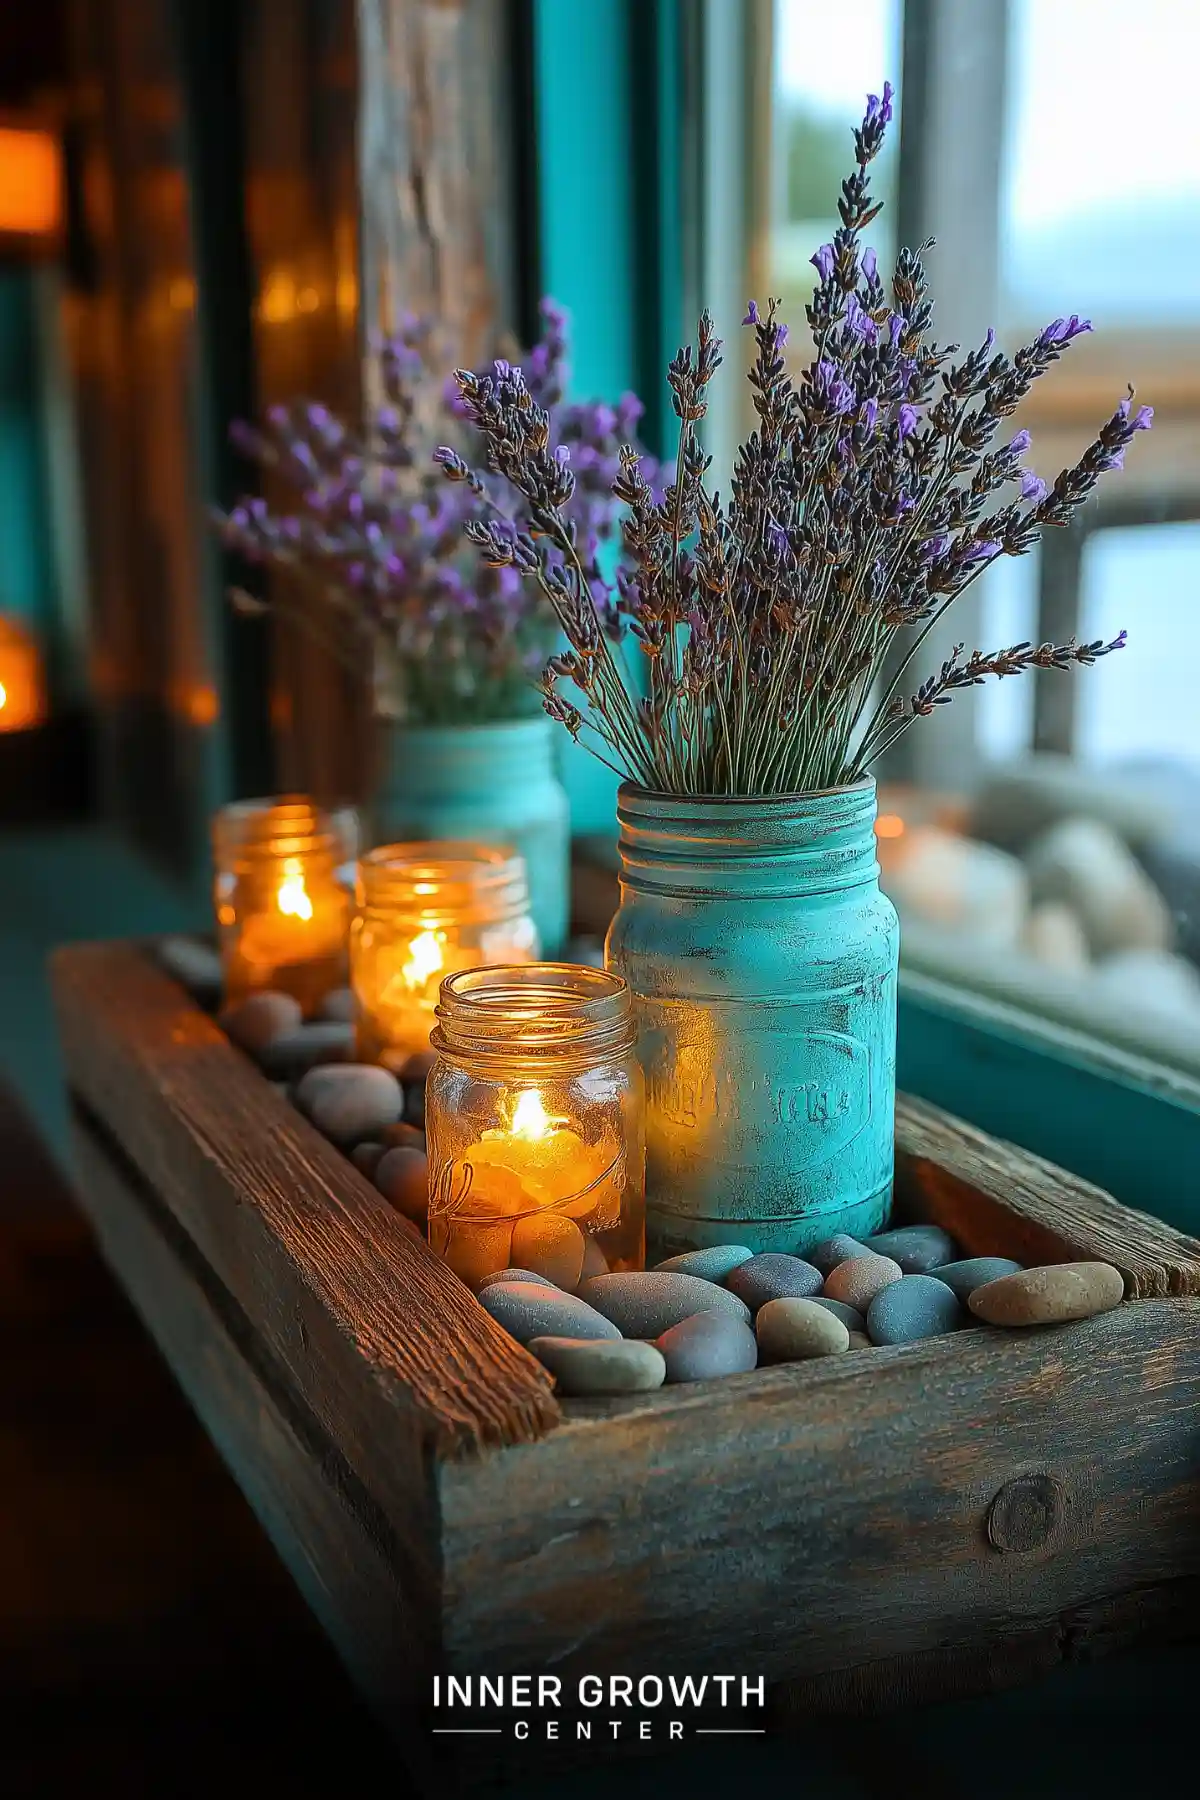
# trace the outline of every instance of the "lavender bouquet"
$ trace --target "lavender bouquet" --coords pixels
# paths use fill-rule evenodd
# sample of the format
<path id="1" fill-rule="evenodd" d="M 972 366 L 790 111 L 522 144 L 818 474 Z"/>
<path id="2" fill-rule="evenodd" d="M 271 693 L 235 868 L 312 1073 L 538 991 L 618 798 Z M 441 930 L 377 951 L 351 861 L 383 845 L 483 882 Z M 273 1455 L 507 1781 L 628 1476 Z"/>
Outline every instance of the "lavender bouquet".
<path id="1" fill-rule="evenodd" d="M 373 674 L 379 709 L 413 724 L 476 723 L 511 719 L 539 711 L 538 674 L 559 635 L 554 613 L 511 565 L 480 568 L 465 543 L 463 530 L 500 504 L 529 529 L 522 496 L 502 483 L 498 495 L 446 487 L 432 459 L 432 448 L 450 427 L 471 450 L 469 414 L 454 386 L 445 387 L 432 323 L 411 317 L 377 351 L 369 385 L 379 397 L 356 427 L 309 400 L 271 408 L 262 428 L 236 423 L 230 434 L 238 449 L 295 494 L 295 508 L 276 512 L 263 497 L 248 497 L 214 518 L 226 547 L 285 576 L 271 605 L 322 640 L 332 653 Z M 540 307 L 542 335 L 526 360 L 528 391 L 570 450 L 577 478 L 562 517 L 580 542 L 599 547 L 617 533 L 620 509 L 611 490 L 643 408 L 631 394 L 614 406 L 565 403 L 569 348 L 564 311 L 547 298 Z M 262 611 L 265 604 L 236 589 L 232 599 L 242 611 Z"/>
<path id="2" fill-rule="evenodd" d="M 839 231 L 812 258 L 820 279 L 807 313 L 816 349 L 811 363 L 795 381 L 785 366 L 786 325 L 751 301 L 744 323 L 756 336 L 750 379 L 757 425 L 737 454 L 727 503 L 705 485 L 710 463 L 698 434 L 721 349 L 708 314 L 667 371 L 680 431 L 677 474 L 660 498 L 635 447 L 624 446 L 612 494 L 625 508 L 620 566 L 610 584 L 572 518 L 584 470 L 523 370 L 498 361 L 491 374 L 457 373 L 462 403 L 486 444 L 486 466 L 522 496 L 522 518 L 491 509 L 484 480 L 452 445 L 436 451 L 445 475 L 486 507 L 462 527 L 490 570 L 519 573 L 547 597 L 568 642 L 543 668 L 544 708 L 621 775 L 658 792 L 755 796 L 816 791 L 856 781 L 914 722 L 986 678 L 1092 664 L 1126 641 L 1009 646 L 989 653 L 959 647 L 911 693 L 903 678 L 935 624 L 996 558 L 1027 553 L 1045 527 L 1065 525 L 1105 471 L 1119 468 L 1133 435 L 1151 425 L 1151 409 L 1133 411 L 1131 389 L 1077 463 L 1048 487 L 1020 461 L 1031 440 L 1024 430 L 997 444 L 1000 428 L 1088 321 L 1058 318 L 1011 357 L 996 348 L 992 330 L 970 354 L 931 341 L 924 251 L 901 250 L 888 285 L 861 236 L 877 214 L 868 173 L 893 112 L 890 83 L 854 132 L 855 168 L 841 188 Z M 641 653 L 643 680 L 625 658 L 630 639 Z"/>

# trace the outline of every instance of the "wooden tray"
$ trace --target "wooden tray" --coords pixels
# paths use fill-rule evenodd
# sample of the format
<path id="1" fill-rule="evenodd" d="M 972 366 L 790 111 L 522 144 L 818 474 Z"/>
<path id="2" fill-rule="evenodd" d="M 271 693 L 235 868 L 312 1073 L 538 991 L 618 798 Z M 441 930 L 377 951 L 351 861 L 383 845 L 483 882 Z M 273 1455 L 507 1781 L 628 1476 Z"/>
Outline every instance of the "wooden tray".
<path id="1" fill-rule="evenodd" d="M 980 1330 L 619 1400 L 557 1403 L 541 1365 L 507 1336 L 348 1161 L 295 1112 L 145 953 L 133 946 L 83 946 L 58 952 L 52 971 L 76 1124 L 80 1192 L 106 1253 L 292 1573 L 362 1687 L 395 1724 L 427 1701 L 433 1673 L 740 1672 L 765 1677 L 784 1710 L 847 1709 L 979 1691 L 1140 1638 L 1177 1636 L 1200 1600 L 1200 1246 L 1065 1173 L 908 1098 L 898 1108 L 898 1214 L 945 1224 L 969 1254 L 1008 1253 L 1026 1262 L 1101 1257 L 1124 1271 L 1128 1303 L 1093 1322 L 1020 1334 Z"/>

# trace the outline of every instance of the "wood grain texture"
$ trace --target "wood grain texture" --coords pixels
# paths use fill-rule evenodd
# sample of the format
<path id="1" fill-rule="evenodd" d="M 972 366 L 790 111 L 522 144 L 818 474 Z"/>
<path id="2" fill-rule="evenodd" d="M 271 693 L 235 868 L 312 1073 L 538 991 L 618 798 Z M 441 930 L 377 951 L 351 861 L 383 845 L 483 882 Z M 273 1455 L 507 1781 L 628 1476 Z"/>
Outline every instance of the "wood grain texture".
<path id="1" fill-rule="evenodd" d="M 369 1487 L 388 1480 L 395 1455 L 452 1454 L 537 1436 L 559 1417 L 545 1370 L 498 1327 L 417 1234 L 341 1156 L 256 1074 L 220 1031 L 141 951 L 119 945 L 63 948 L 52 959 L 53 988 L 70 1088 L 117 1134 L 128 1156 L 259 1331 L 325 1429 L 344 1443 L 358 1437 L 356 1461 L 370 1471 Z"/>
<path id="2" fill-rule="evenodd" d="M 1125 1207 L 1101 1189 L 1027 1151 L 994 1138 L 920 1100 L 900 1094 L 896 1114 L 896 1206 L 910 1216 L 939 1223 L 960 1242 L 964 1255 L 1007 1255 L 1027 1263 L 1098 1260 L 1111 1263 L 1124 1274 L 1127 1298 L 1200 1295 L 1200 1242 L 1147 1215 Z"/>
<path id="3" fill-rule="evenodd" d="M 635 1664 L 664 1672 L 697 1666 L 698 1645 L 720 1650 L 724 1664 L 784 1681 L 857 1665 L 867 1645 L 880 1658 L 999 1643 L 1104 1595 L 1200 1572 L 1200 1456 L 1194 1422 L 1194 1386 L 1200 1375 L 1200 1301 L 1168 1300 L 1134 1304 L 1080 1325 L 1020 1335 L 973 1331 L 919 1344 L 752 1373 L 703 1388 L 671 1388 L 595 1418 L 576 1413 L 539 1446 L 511 1448 L 474 1469 L 441 1469 L 448 1661 L 474 1669 L 552 1667 L 557 1673 Z M 1053 1482 L 1058 1500 L 1038 1543 L 1001 1552 L 988 1540 L 988 1511 L 1010 1483 Z"/>
<path id="4" fill-rule="evenodd" d="M 356 1682 L 394 1734 L 417 1759 L 413 1772 L 429 1783 L 424 1740 L 411 1728 L 427 1693 L 437 1651 L 437 1560 L 416 1557 L 376 1515 L 339 1453 L 311 1416 L 285 1397 L 286 1388 L 247 1351 L 244 1324 L 202 1270 L 191 1248 L 103 1140 L 76 1118 L 72 1142 L 86 1206 L 106 1256 L 120 1273 L 122 1284 L 296 1583 Z"/>

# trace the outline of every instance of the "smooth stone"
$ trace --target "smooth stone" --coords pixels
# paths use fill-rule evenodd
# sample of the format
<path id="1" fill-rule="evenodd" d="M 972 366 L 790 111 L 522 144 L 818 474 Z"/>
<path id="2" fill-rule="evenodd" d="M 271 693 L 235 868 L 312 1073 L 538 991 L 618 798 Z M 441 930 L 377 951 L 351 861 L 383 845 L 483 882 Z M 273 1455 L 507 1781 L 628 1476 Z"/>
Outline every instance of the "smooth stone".
<path id="1" fill-rule="evenodd" d="M 220 1012 L 217 1023 L 232 1041 L 252 1056 L 258 1056 L 271 1042 L 300 1028 L 303 1022 L 303 1011 L 298 1001 L 291 995 L 262 989 Z"/>
<path id="2" fill-rule="evenodd" d="M 1009 1274 L 1021 1272 L 1023 1265 L 1011 1259 L 985 1256 L 968 1259 L 939 1266 L 936 1271 L 936 1278 L 949 1286 L 963 1304 L 967 1303 L 970 1295 L 975 1289 Z"/>
<path id="3" fill-rule="evenodd" d="M 438 1249 L 447 1266 L 473 1291 L 478 1291 L 488 1276 L 501 1272 L 512 1263 L 511 1248 L 512 1220 L 501 1220 L 493 1226 L 474 1221 L 463 1225 L 450 1227 Z M 551 1290 L 552 1284 L 542 1282 L 538 1283 Z"/>
<path id="4" fill-rule="evenodd" d="M 580 1282 L 609 1273 L 608 1263 L 596 1239 L 589 1234 L 585 1234 L 585 1250 Z"/>
<path id="5" fill-rule="evenodd" d="M 1034 906 L 1027 917 L 1020 937 L 1020 948 L 1035 961 L 1043 965 L 1072 973 L 1079 973 L 1089 966 L 1090 960 L 1087 939 L 1082 922 L 1072 908 L 1058 901 L 1046 901 Z"/>
<path id="6" fill-rule="evenodd" d="M 755 1312 L 764 1304 L 782 1298 L 807 1298 L 820 1291 L 822 1284 L 822 1274 L 809 1262 L 785 1253 L 768 1252 L 757 1255 L 734 1270 L 726 1280 L 725 1286 Z"/>
<path id="7" fill-rule="evenodd" d="M 564 1290 L 574 1290 L 581 1280 L 586 1246 L 584 1234 L 571 1218 L 548 1210 L 520 1218 L 513 1231 L 511 1253 L 515 1261 L 543 1276 Z"/>
<path id="8" fill-rule="evenodd" d="M 544 1336 L 529 1340 L 527 1348 L 554 1374 L 557 1390 L 565 1396 L 588 1396 L 615 1395 L 651 1391 L 661 1386 L 666 1378 L 667 1366 L 664 1357 L 654 1345 L 638 1340 L 621 1339 L 616 1341 Z"/>
<path id="9" fill-rule="evenodd" d="M 986 1323 L 1002 1326 L 1026 1326 L 1061 1323 L 1088 1318 L 1115 1308 L 1124 1299 L 1124 1278 L 1114 1266 L 1099 1261 L 1040 1266 L 1002 1277 L 972 1291 L 968 1304 L 971 1312 Z"/>
<path id="10" fill-rule="evenodd" d="M 1053 826 L 1028 847 L 1025 859 L 1035 902 L 1058 901 L 1071 907 L 1082 923 L 1092 953 L 1099 957 L 1127 949 L 1167 950 L 1172 946 L 1172 927 L 1168 905 L 1126 845 L 1109 826 L 1095 820 L 1076 816 Z"/>
<path id="11" fill-rule="evenodd" d="M 807 1260 L 820 1271 L 823 1277 L 828 1276 L 842 1262 L 867 1255 L 871 1253 L 862 1242 L 845 1233 L 839 1233 L 824 1240 L 807 1254 Z"/>
<path id="12" fill-rule="evenodd" d="M 423 1131 L 425 1122 L 425 1085 L 423 1081 L 405 1081 L 403 1085 L 404 1103 L 404 1118 L 406 1123 Z"/>
<path id="13" fill-rule="evenodd" d="M 479 1284 L 479 1292 L 498 1282 L 529 1282 L 547 1287 L 554 1291 L 558 1291 L 556 1285 L 546 1277 L 528 1269 L 512 1266 L 492 1273 L 484 1277 Z"/>
<path id="14" fill-rule="evenodd" d="M 355 1166 L 373 1182 L 379 1164 L 386 1152 L 386 1146 L 382 1143 L 371 1141 L 365 1141 L 355 1145 L 351 1153 L 351 1159 Z"/>
<path id="15" fill-rule="evenodd" d="M 615 1324 L 581 1298 L 556 1291 L 540 1282 L 510 1282 L 496 1281 L 481 1289 L 479 1296 L 480 1303 L 495 1321 L 524 1345 L 537 1336 L 617 1340 L 623 1335 Z"/>
<path id="16" fill-rule="evenodd" d="M 837 1266 L 826 1279 L 823 1292 L 825 1298 L 838 1300 L 865 1315 L 877 1294 L 889 1285 L 903 1279 L 903 1269 L 892 1259 L 873 1252 L 864 1257 L 854 1258 Z"/>
<path id="17" fill-rule="evenodd" d="M 822 1294 L 812 1296 L 812 1303 L 827 1310 L 840 1320 L 852 1332 L 865 1332 L 865 1320 L 863 1315 L 858 1309 Z"/>
<path id="18" fill-rule="evenodd" d="M 722 1282 L 732 1271 L 753 1258 L 755 1253 L 745 1246 L 730 1244 L 685 1252 L 671 1257 L 656 1265 L 656 1272 L 672 1272 L 688 1274 L 716 1283 Z"/>
<path id="19" fill-rule="evenodd" d="M 881 879 L 881 884 L 896 907 L 902 924 L 915 920 L 962 944 L 995 951 L 1015 946 L 1029 907 L 1029 880 L 1020 860 L 994 847 L 929 825 L 913 829 L 904 855 Z"/>
<path id="20" fill-rule="evenodd" d="M 1160 779 L 1146 785 L 1131 772 L 1106 766 L 1091 768 L 1077 757 L 1041 751 L 994 770 L 985 779 L 973 801 L 968 827 L 972 835 L 1020 852 L 1041 831 L 1070 816 L 1083 816 L 1103 822 L 1133 847 L 1170 832 L 1177 826 L 1178 801 L 1164 790 Z"/>
<path id="21" fill-rule="evenodd" d="M 1092 971 L 1092 992 L 1115 1004 L 1128 1007 L 1131 1013 L 1148 1011 L 1200 1026 L 1200 973 L 1189 959 L 1163 951 L 1141 949 L 1123 951 L 1105 958 Z"/>
<path id="22" fill-rule="evenodd" d="M 897 1228 L 866 1239 L 867 1247 L 876 1254 L 891 1258 L 905 1274 L 926 1273 L 957 1258 L 958 1247 L 950 1235 L 937 1225 L 914 1225 Z"/>
<path id="23" fill-rule="evenodd" d="M 693 1315 L 672 1326 L 656 1339 L 657 1347 L 665 1359 L 667 1382 L 674 1383 L 708 1380 L 750 1371 L 758 1365 L 758 1343 L 753 1330 L 745 1321 L 717 1311 L 705 1311 Z"/>
<path id="24" fill-rule="evenodd" d="M 203 1006 L 213 1006 L 219 1001 L 223 984 L 223 972 L 220 957 L 211 946 L 187 937 L 168 937 L 157 946 L 157 954 L 160 965 Z"/>
<path id="25" fill-rule="evenodd" d="M 759 1309 L 755 1321 L 760 1358 L 765 1364 L 809 1359 L 843 1352 L 849 1348 L 849 1330 L 844 1322 L 809 1298 L 785 1298 L 771 1299 Z"/>
<path id="26" fill-rule="evenodd" d="M 403 1104 L 403 1095 L 398 1083 L 386 1070 L 372 1065 L 334 1064 L 310 1069 L 296 1087 L 296 1103 L 320 1131 L 340 1145 L 351 1146 L 366 1139 L 377 1139 L 380 1132 L 399 1118 Z"/>
<path id="27" fill-rule="evenodd" d="M 387 1148 L 414 1148 L 426 1153 L 426 1138 L 422 1131 L 404 1121 L 400 1120 L 384 1129 L 380 1134 L 381 1141 Z"/>
<path id="28" fill-rule="evenodd" d="M 326 994 L 318 1009 L 318 1018 L 324 1021 L 351 1024 L 356 1020 L 356 1002 L 353 990 L 349 987 L 338 987 Z"/>
<path id="29" fill-rule="evenodd" d="M 428 1208 L 428 1165 L 426 1156 L 418 1149 L 406 1147 L 387 1148 L 375 1171 L 374 1183 L 388 1203 L 415 1222 L 425 1224 Z"/>
<path id="30" fill-rule="evenodd" d="M 848 1349 L 854 1350 L 870 1349 L 874 1347 L 870 1339 L 865 1332 L 855 1331 L 850 1331 Z"/>
<path id="31" fill-rule="evenodd" d="M 607 1274 L 582 1282 L 579 1296 L 596 1308 L 626 1336 L 654 1339 L 693 1314 L 709 1310 L 723 1312 L 746 1323 L 751 1315 L 742 1301 L 728 1290 L 694 1276 L 672 1272 L 649 1271 Z"/>
<path id="32" fill-rule="evenodd" d="M 910 1343 L 951 1332 L 963 1322 L 962 1309 L 956 1293 L 934 1275 L 917 1273 L 908 1275 L 881 1290 L 872 1301 L 867 1312 L 867 1332 L 873 1343 L 879 1345 Z"/>
<path id="33" fill-rule="evenodd" d="M 354 1027 L 331 1021 L 317 1021 L 301 1025 L 296 1029 L 274 1039 L 260 1050 L 258 1059 L 265 1073 L 271 1076 L 295 1080 L 321 1065 L 341 1063 L 349 1063 L 354 1054 Z"/>
<path id="34" fill-rule="evenodd" d="M 436 1060 L 436 1053 L 430 1049 L 410 1054 L 404 1062 L 399 1065 L 396 1071 L 398 1078 L 405 1083 L 424 1083 Z"/>

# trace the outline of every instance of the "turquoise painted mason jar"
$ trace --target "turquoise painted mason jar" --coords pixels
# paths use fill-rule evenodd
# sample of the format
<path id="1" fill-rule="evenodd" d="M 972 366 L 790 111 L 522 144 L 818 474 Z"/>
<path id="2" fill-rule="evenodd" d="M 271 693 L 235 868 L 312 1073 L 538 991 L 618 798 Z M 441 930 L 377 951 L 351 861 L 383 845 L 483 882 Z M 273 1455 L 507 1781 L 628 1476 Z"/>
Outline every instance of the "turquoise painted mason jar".
<path id="1" fill-rule="evenodd" d="M 623 786 L 618 799 L 621 901 L 606 943 L 606 965 L 626 979 L 635 997 L 647 1106 L 647 1236 L 655 1256 L 724 1242 L 801 1254 L 837 1230 L 863 1236 L 880 1228 L 889 1211 L 893 1169 L 898 933 L 896 910 L 878 888 L 873 780 L 847 789 L 769 799 L 683 798 Z"/>
<path id="2" fill-rule="evenodd" d="M 510 846 L 525 858 L 532 910 L 544 956 L 555 957 L 566 939 L 569 913 L 570 820 L 567 796 L 556 771 L 557 725 L 544 716 L 484 725 L 433 727 L 388 727 L 382 774 L 372 806 L 375 843 L 407 840 L 464 839 Z"/>

